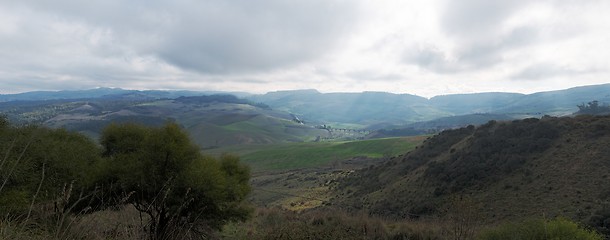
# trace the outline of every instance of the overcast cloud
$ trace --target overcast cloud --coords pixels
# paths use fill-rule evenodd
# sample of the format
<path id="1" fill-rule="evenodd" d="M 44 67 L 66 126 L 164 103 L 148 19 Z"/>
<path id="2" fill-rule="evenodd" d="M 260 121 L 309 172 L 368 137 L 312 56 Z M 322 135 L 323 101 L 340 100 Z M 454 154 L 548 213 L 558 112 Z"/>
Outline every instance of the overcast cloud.
<path id="1" fill-rule="evenodd" d="M 531 92 L 610 82 L 610 49 L 606 46 L 610 41 L 610 2 L 602 1 L 543 0 L 539 1 L 509 0 L 496 1 L 476 0 L 453 1 L 449 0 L 394 1 L 324 0 L 291 1 L 275 0 L 210 0 L 144 1 L 94 0 L 88 1 L 66 0 L 7 0 L 0 2 L 0 94 L 37 90 L 84 89 L 98 87 L 118 87 L 130 89 L 176 89 L 242 91 L 261 93 L 276 90 L 314 88 L 324 92 L 345 91 L 385 91 L 430 96 L 442 94 L 492 91 Z"/>

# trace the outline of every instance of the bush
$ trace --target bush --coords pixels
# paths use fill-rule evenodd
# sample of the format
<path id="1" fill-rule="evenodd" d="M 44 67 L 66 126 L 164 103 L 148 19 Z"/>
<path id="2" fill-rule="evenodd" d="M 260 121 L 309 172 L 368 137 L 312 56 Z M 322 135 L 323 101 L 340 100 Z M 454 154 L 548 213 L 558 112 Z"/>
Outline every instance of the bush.
<path id="1" fill-rule="evenodd" d="M 68 186 L 76 195 L 81 194 L 85 187 L 91 184 L 95 169 L 90 167 L 97 164 L 100 160 L 99 149 L 95 143 L 81 134 L 68 132 L 62 129 L 50 129 L 36 126 L 16 127 L 3 125 L 0 130 L 0 190 L 0 214 L 22 214 L 31 213 L 33 205 L 55 203 L 55 211 L 64 211 L 58 205 Z"/>
<path id="2" fill-rule="evenodd" d="M 168 123 L 159 128 L 130 124 L 112 124 L 105 129 L 100 141 L 104 149 L 103 153 L 102 168 L 98 185 L 113 187 L 105 189 L 112 205 L 131 204 L 139 211 L 149 217 L 148 231 L 157 240 L 185 234 L 210 234 L 213 230 L 220 229 L 226 222 L 246 219 L 249 215 L 250 209 L 244 203 L 245 198 L 250 191 L 249 180 L 249 168 L 240 163 L 237 157 L 224 154 L 219 160 L 201 155 L 197 146 L 193 144 L 186 133 L 175 123 Z"/>
<path id="3" fill-rule="evenodd" d="M 519 239 L 542 240 L 550 239 L 557 240 L 602 240 L 602 236 L 593 231 L 585 229 L 576 223 L 563 218 L 559 218 L 552 220 L 546 220 L 538 219 L 528 220 L 518 223 L 510 223 L 498 226 L 498 227 L 481 232 L 478 239 L 483 240 L 508 240 Z"/>
<path id="4" fill-rule="evenodd" d="M 430 240 L 443 239 L 435 225 L 431 225 L 421 222 L 406 221 L 396 222 L 384 220 L 364 214 L 350 214 L 340 210 L 322 209 L 311 210 L 300 213 L 277 209 L 259 209 L 253 220 L 245 224 L 228 224 L 223 231 L 223 239 L 250 239 L 254 240 L 263 239 L 358 239 L 397 239 Z"/>

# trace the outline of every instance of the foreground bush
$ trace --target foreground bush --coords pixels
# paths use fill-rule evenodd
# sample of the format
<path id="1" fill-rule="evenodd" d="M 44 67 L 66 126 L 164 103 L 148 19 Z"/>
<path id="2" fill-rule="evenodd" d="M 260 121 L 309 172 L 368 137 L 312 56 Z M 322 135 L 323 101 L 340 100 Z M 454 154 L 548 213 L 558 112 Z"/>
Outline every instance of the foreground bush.
<path id="1" fill-rule="evenodd" d="M 323 209 L 306 211 L 300 213 L 286 210 L 274 209 L 258 209 L 253 219 L 246 223 L 239 223 L 227 225 L 223 230 L 223 239 L 246 239 L 253 240 L 290 239 L 294 240 L 303 239 L 384 239 L 435 240 L 445 239 L 437 225 L 425 222 L 405 221 L 398 222 L 385 220 L 364 214 L 353 214 L 338 210 Z"/>
<path id="2" fill-rule="evenodd" d="M 90 194 L 84 190 L 92 183 L 95 169 L 91 168 L 101 160 L 99 149 L 93 141 L 82 135 L 61 129 L 50 129 L 42 127 L 32 126 L 14 127 L 5 123 L 0 125 L 0 216 L 13 215 L 24 215 L 27 219 L 39 205 L 52 204 L 51 211 L 58 212 L 68 211 L 68 202 L 77 200 L 79 196 L 85 196 Z M 67 197 L 72 194 L 71 200 Z"/>
<path id="3" fill-rule="evenodd" d="M 224 155 L 218 159 L 201 155 L 198 148 L 177 124 L 168 123 L 160 127 L 149 127 L 133 124 L 111 125 L 105 129 L 100 140 L 101 148 L 90 139 L 80 134 L 63 130 L 34 126 L 14 127 L 0 116 L 0 239 L 82 239 L 101 238 L 198 239 L 211 237 L 225 224 L 232 221 L 244 220 L 250 216 L 250 209 L 244 201 L 250 191 L 248 167 L 240 163 L 236 156 Z M 139 225 L 131 223 L 126 226 L 123 221 L 108 220 L 114 229 L 106 229 L 92 216 L 111 211 L 124 212 L 131 208 L 130 216 L 139 216 Z"/>
<path id="4" fill-rule="evenodd" d="M 197 146 L 191 142 L 186 132 L 174 123 L 168 123 L 158 128 L 129 124 L 111 125 L 105 129 L 101 137 L 101 142 L 103 149 L 102 172 L 100 185 L 112 186 L 106 196 L 111 197 L 110 201 L 120 204 L 132 204 L 138 211 L 149 216 L 148 230 L 155 239 L 162 239 L 189 234 L 203 236 L 221 228 L 227 221 L 243 220 L 249 216 L 249 208 L 243 203 L 250 190 L 248 167 L 241 164 L 236 156 L 224 155 L 219 160 L 201 155 Z"/>
<path id="5" fill-rule="evenodd" d="M 484 231 L 479 234 L 479 240 L 512 240 L 516 239 L 539 240 L 545 240 L 549 239 L 556 240 L 602 240 L 602 236 L 595 232 L 583 228 L 576 223 L 566 219 L 560 218 L 552 220 L 540 220 L 542 219 L 529 220 L 519 223 L 513 223 L 501 225 L 495 228 Z"/>

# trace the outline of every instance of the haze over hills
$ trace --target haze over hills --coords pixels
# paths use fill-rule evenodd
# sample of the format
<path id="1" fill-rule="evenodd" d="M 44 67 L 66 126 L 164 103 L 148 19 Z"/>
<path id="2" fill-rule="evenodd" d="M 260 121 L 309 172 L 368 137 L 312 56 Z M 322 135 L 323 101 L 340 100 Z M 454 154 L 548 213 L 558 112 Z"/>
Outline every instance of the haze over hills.
<path id="1" fill-rule="evenodd" d="M 105 88 L 77 91 L 40 92 L 0 95 L 0 111 L 15 122 L 30 123 L 41 123 L 53 127 L 61 127 L 82 132 L 95 138 L 103 126 L 111 122 L 132 121 L 156 125 L 173 118 L 186 127 L 203 148 L 239 144 L 255 144 L 314 140 L 318 137 L 330 137 L 331 132 L 313 128 L 318 125 L 325 125 L 337 128 L 379 130 L 369 137 L 385 137 L 423 134 L 431 130 L 435 131 L 475 124 L 482 124 L 490 120 L 505 120 L 529 117 L 540 117 L 546 114 L 555 116 L 568 115 L 579 110 L 576 105 L 594 100 L 610 103 L 610 84 L 605 84 L 530 94 L 504 93 L 489 93 L 461 94 L 438 96 L 428 99 L 414 95 L 377 92 L 349 93 L 321 93 L 315 90 L 278 91 L 260 95 L 249 95 L 245 93 L 233 93 L 247 98 L 217 96 L 206 100 L 204 96 L 210 96 L 211 92 L 147 90 L 143 91 Z M 202 130 L 213 137 L 200 137 Z"/>
<path id="2" fill-rule="evenodd" d="M 437 96 L 430 99 L 407 94 L 399 94 L 376 92 L 352 93 L 321 93 L 314 90 L 304 90 L 272 92 L 262 95 L 254 95 L 248 98 L 254 101 L 266 103 L 273 108 L 279 109 L 293 113 L 308 121 L 319 122 L 354 123 L 366 126 L 380 123 L 401 124 L 432 120 L 441 117 L 481 113 L 506 114 L 519 118 L 535 116 L 540 117 L 546 114 L 557 116 L 571 114 L 579 109 L 575 105 L 595 100 L 602 102 L 610 102 L 610 84 L 579 87 L 556 91 L 543 92 L 531 94 L 505 93 L 486 93 L 460 94 Z"/>
<path id="3" fill-rule="evenodd" d="M 297 90 L 295 91 L 288 91 L 272 92 L 262 95 L 255 95 L 248 98 L 254 101 L 266 103 L 273 108 L 294 113 L 302 117 L 305 121 L 319 122 L 356 123 L 365 125 L 382 122 L 386 122 L 405 123 L 409 121 L 425 120 L 424 116 L 434 117 L 443 115 L 426 106 L 427 99 L 422 97 L 408 94 L 396 94 L 380 92 L 346 93 L 321 93 L 315 90 Z"/>

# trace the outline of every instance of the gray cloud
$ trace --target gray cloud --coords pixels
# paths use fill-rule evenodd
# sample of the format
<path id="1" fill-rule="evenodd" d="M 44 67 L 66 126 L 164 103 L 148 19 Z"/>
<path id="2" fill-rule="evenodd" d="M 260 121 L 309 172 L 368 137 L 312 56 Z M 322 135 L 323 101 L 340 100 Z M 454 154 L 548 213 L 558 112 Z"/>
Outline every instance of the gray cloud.
<path id="1" fill-rule="evenodd" d="M 408 64 L 413 64 L 425 68 L 434 72 L 441 73 L 451 73 L 455 72 L 459 70 L 459 66 L 455 63 L 448 60 L 445 52 L 440 49 L 436 48 L 432 46 L 420 47 L 422 48 L 414 47 L 408 48 L 404 53 L 402 57 L 403 61 Z"/>
<path id="2" fill-rule="evenodd" d="M 539 30 L 531 26 L 516 27 L 507 32 L 503 28 L 504 22 L 521 9 L 525 8 L 529 2 L 518 0 L 487 1 L 483 0 L 468 0 L 464 1 L 447 1 L 440 19 L 440 28 L 450 41 L 454 42 L 457 47 L 450 52 L 443 51 L 434 47 L 428 47 L 421 49 L 407 49 L 404 59 L 406 63 L 417 65 L 438 73 L 450 73 L 488 68 L 502 61 L 502 53 L 508 50 L 535 44 L 539 39 Z M 451 62 L 446 59 L 449 55 L 453 58 Z"/>
<path id="3" fill-rule="evenodd" d="M 134 1 L 126 2 L 117 0 L 93 1 L 60 0 L 56 1 L 30 1 L 34 9 L 53 15 L 60 16 L 70 22 L 82 22 L 111 32 L 115 44 L 121 45 L 140 54 L 154 55 L 173 65 L 203 73 L 225 74 L 229 73 L 265 71 L 293 65 L 313 60 L 331 51 L 351 29 L 357 21 L 358 5 L 346 0 L 321 0 L 299 1 L 266 0 L 258 1 L 241 0 L 231 1 L 218 0 L 198 1 L 194 0 L 176 1 Z M 110 49 L 101 49 L 101 53 L 108 53 Z"/>
<path id="4" fill-rule="evenodd" d="M 355 20 L 355 8 L 342 2 L 332 4 L 326 1 L 307 1 L 289 2 L 277 0 L 261 1 L 243 1 L 238 4 L 227 6 L 222 3 L 220 14 L 213 14 L 217 10 L 209 11 L 202 5 L 203 15 L 208 15 L 202 20 L 196 13 L 180 19 L 178 25 L 184 26 L 191 22 L 199 22 L 210 23 L 200 27 L 192 28 L 175 28 L 169 33 L 172 37 L 166 40 L 161 48 L 160 55 L 165 59 L 177 65 L 205 72 L 220 72 L 245 71 L 261 69 L 265 70 L 289 66 L 314 59 L 331 51 L 349 29 Z"/>
<path id="5" fill-rule="evenodd" d="M 494 1 L 484 0 L 471 0 L 453 1 L 449 0 L 445 6 L 441 18 L 441 28 L 449 35 L 464 38 L 483 37 L 489 34 L 494 34 L 499 30 L 499 26 L 509 17 L 518 10 L 526 6 L 527 1 L 523 0 L 498 0 Z"/>
<path id="6" fill-rule="evenodd" d="M 413 64 L 425 68 L 434 72 L 444 74 L 481 69 L 489 67 L 502 62 L 502 53 L 508 50 L 522 47 L 537 43 L 539 40 L 539 33 L 537 29 L 530 27 L 522 27 L 511 30 L 508 34 L 502 35 L 492 41 L 481 42 L 474 40 L 461 46 L 453 53 L 453 59 L 449 59 L 451 53 L 446 50 L 440 49 L 433 46 L 417 47 L 408 47 L 403 54 L 403 61 L 408 64 Z"/>
<path id="7" fill-rule="evenodd" d="M 405 78 L 407 77 L 397 74 L 384 74 L 377 72 L 379 71 L 365 70 L 360 70 L 356 71 L 351 71 L 346 73 L 345 76 L 346 76 L 352 79 L 355 79 L 363 81 L 379 81 L 394 82 L 407 79 Z"/>
<path id="8" fill-rule="evenodd" d="M 606 82 L 607 73 L 591 69 L 607 69 L 608 52 L 603 39 L 608 39 L 608 4 L 602 1 L 545 0 L 539 1 L 512 0 L 418 1 L 306 0 L 299 1 L 269 0 L 252 1 L 246 0 L 135 0 L 131 1 L 113 0 L 4 0 L 0 6 L 0 92 L 35 90 L 81 89 L 100 86 L 145 89 L 150 88 L 258 91 L 319 87 L 321 91 L 353 91 L 368 90 L 399 91 L 392 83 L 398 81 L 408 85 L 409 91 L 445 92 L 489 90 L 488 79 L 497 79 L 505 89 L 523 90 L 513 80 L 537 80 L 542 84 L 546 79 L 553 84 L 576 75 L 582 76 L 579 84 Z M 522 69 L 523 65 L 544 62 Z M 566 80 L 565 87 L 573 83 Z"/>
<path id="9" fill-rule="evenodd" d="M 509 77 L 513 80 L 542 80 L 558 76 L 572 76 L 585 74 L 598 72 L 598 70 L 593 69 L 581 70 L 575 69 L 568 66 L 561 66 L 549 63 L 541 63 L 535 65 L 529 66 L 514 74 Z"/>
<path id="10" fill-rule="evenodd" d="M 466 45 L 457 52 L 458 59 L 464 64 L 464 68 L 469 70 L 471 69 L 484 68 L 489 67 L 501 62 L 503 60 L 501 55 L 506 51 L 531 45 L 537 43 L 539 39 L 539 30 L 532 27 L 522 27 L 514 29 L 505 35 L 500 35 L 491 41 L 481 42 L 475 40 L 468 45 Z"/>

